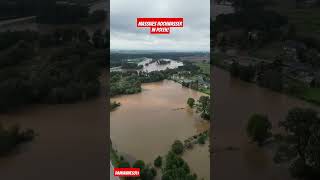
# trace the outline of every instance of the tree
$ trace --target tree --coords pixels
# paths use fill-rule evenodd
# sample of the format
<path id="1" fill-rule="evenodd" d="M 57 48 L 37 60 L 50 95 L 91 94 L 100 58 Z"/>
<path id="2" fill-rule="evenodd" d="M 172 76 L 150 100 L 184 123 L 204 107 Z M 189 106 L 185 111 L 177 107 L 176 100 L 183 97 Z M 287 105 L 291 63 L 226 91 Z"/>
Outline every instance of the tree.
<path id="1" fill-rule="evenodd" d="M 154 160 L 154 166 L 159 167 L 163 166 L 162 165 L 162 158 L 163 157 L 159 156 Z"/>
<path id="2" fill-rule="evenodd" d="M 252 81 L 253 77 L 254 79 L 255 73 L 255 68 L 253 66 L 249 65 L 250 66 L 238 66 L 240 67 L 239 71 L 239 75 L 240 79 L 248 82 Z"/>
<path id="3" fill-rule="evenodd" d="M 292 176 L 299 178 L 306 179 L 320 179 L 320 165 L 319 161 L 320 153 L 320 120 L 316 111 L 312 109 L 306 108 L 294 108 L 289 110 L 287 116 L 285 120 L 279 123 L 280 127 L 283 127 L 286 131 L 286 135 L 284 139 L 281 143 L 281 148 L 278 148 L 276 156 L 282 155 L 278 158 L 278 162 L 289 162 L 290 166 L 289 170 Z"/>
<path id="4" fill-rule="evenodd" d="M 128 162 L 124 160 L 122 161 L 120 161 L 119 165 L 118 163 L 118 168 L 130 168 L 130 166 L 129 162 Z"/>
<path id="5" fill-rule="evenodd" d="M 248 137 L 249 137 L 254 141 L 261 145 L 271 136 L 271 124 L 269 121 L 267 116 L 259 114 L 253 114 L 250 118 L 247 124 L 247 128 L 246 129 Z"/>
<path id="6" fill-rule="evenodd" d="M 142 170 L 141 168 L 141 172 L 140 174 L 141 180 L 153 180 L 156 175 L 157 175 L 157 171 L 152 167 L 151 167 L 148 165 L 146 165 Z"/>
<path id="7" fill-rule="evenodd" d="M 197 179 L 197 176 L 195 174 L 191 174 L 190 171 L 190 169 L 187 163 L 180 157 L 173 152 L 170 151 L 166 156 L 165 166 L 163 169 L 163 171 L 162 180 L 174 180 L 178 179 L 195 180 Z"/>
<path id="8" fill-rule="evenodd" d="M 206 137 L 204 136 L 206 135 L 200 135 L 197 140 L 198 143 L 201 144 L 205 144 Z"/>
<path id="9" fill-rule="evenodd" d="M 195 100 L 192 98 L 188 98 L 187 103 L 189 106 L 190 107 L 192 108 L 194 106 Z"/>
<path id="10" fill-rule="evenodd" d="M 239 75 L 239 70 L 240 72 L 239 67 L 239 63 L 234 61 L 231 65 L 230 68 L 230 72 L 231 76 L 236 77 L 240 76 Z"/>
<path id="11" fill-rule="evenodd" d="M 266 71 L 264 77 L 262 84 L 266 87 L 276 91 L 281 91 L 283 86 L 282 73 L 280 71 L 272 69 L 270 69 Z"/>
<path id="12" fill-rule="evenodd" d="M 305 149 L 308 143 L 311 133 L 310 128 L 314 125 L 319 124 L 319 119 L 317 116 L 317 112 L 311 109 L 295 108 L 294 108 L 290 110 L 289 111 L 285 121 L 280 121 L 280 126 L 284 127 L 287 132 L 291 134 L 293 139 L 295 140 L 294 143 L 297 149 L 299 155 L 304 161 L 305 159 Z"/>
<path id="13" fill-rule="evenodd" d="M 313 178 L 314 179 L 319 179 L 320 175 L 320 133 L 319 128 L 320 130 L 320 125 L 318 124 L 311 127 L 311 135 L 308 142 L 306 149 L 306 161 L 311 168 L 311 175 Z"/>
<path id="14" fill-rule="evenodd" d="M 180 155 L 178 154 L 182 154 L 184 149 L 183 144 L 180 140 L 176 140 L 172 145 L 172 150 L 174 153 Z"/>
<path id="15" fill-rule="evenodd" d="M 208 96 L 201 96 L 198 101 L 198 105 L 197 110 L 199 112 L 201 112 L 201 116 L 203 119 L 210 120 L 210 97 Z"/>
<path id="16" fill-rule="evenodd" d="M 97 10 L 93 11 L 90 15 L 89 13 L 88 22 L 88 23 L 92 24 L 96 24 L 101 22 L 105 20 L 106 16 L 106 14 L 107 14 L 105 10 Z"/>
<path id="17" fill-rule="evenodd" d="M 78 39 L 83 42 L 88 42 L 90 39 L 90 37 L 88 33 L 85 29 L 81 29 L 78 34 Z"/>
<path id="18" fill-rule="evenodd" d="M 99 29 L 97 29 L 94 33 L 92 39 L 93 42 L 95 47 L 98 48 L 104 48 L 105 43 L 104 41 L 104 37 L 101 30 Z"/>
<path id="19" fill-rule="evenodd" d="M 133 165 L 133 168 L 140 168 L 140 170 L 144 168 L 145 166 L 145 162 L 141 160 L 137 160 Z"/>

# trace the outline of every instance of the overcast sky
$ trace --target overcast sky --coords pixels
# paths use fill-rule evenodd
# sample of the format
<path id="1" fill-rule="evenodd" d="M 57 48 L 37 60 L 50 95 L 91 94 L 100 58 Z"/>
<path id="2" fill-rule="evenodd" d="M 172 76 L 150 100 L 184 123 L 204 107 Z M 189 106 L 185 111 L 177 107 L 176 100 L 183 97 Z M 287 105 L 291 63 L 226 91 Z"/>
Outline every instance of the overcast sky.
<path id="1" fill-rule="evenodd" d="M 186 51 L 209 51 L 210 43 L 210 0 L 110 0 L 110 45 L 112 50 L 141 50 Z M 136 28 L 136 17 L 184 17 L 184 28 L 171 28 L 170 34 L 151 35 L 149 32 L 150 28 Z"/>

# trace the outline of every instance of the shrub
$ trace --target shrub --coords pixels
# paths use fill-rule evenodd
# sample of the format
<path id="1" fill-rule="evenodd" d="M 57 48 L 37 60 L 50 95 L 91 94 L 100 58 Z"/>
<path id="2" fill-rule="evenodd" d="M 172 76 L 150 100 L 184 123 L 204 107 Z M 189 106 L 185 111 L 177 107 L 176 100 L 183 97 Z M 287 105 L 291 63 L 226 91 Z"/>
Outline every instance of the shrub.
<path id="1" fill-rule="evenodd" d="M 182 154 L 184 149 L 183 144 L 180 140 L 176 140 L 172 145 L 172 150 L 174 153 L 180 155 L 178 154 Z"/>

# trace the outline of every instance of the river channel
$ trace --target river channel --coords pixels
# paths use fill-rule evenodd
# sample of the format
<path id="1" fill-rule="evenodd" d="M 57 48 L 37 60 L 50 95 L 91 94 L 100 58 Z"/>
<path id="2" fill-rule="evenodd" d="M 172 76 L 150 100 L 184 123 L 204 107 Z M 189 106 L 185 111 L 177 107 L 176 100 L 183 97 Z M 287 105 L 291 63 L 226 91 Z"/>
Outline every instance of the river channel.
<path id="1" fill-rule="evenodd" d="M 183 87 L 179 84 L 165 79 L 164 81 L 144 84 L 142 86 L 142 92 L 134 95 L 124 95 L 112 98 L 111 101 L 121 102 L 121 106 L 117 109 L 111 112 L 110 117 L 110 134 L 113 145 L 118 151 L 121 154 L 128 159 L 131 163 L 135 160 L 140 159 L 148 163 L 153 163 L 153 160 L 159 155 L 164 156 L 170 149 L 172 144 L 175 140 L 179 140 L 183 141 L 189 137 L 209 129 L 210 124 L 206 121 L 201 119 L 198 113 L 188 107 L 186 102 L 189 97 L 196 99 L 206 94 L 187 88 Z M 210 161 L 208 144 L 202 146 L 198 145 L 191 150 L 187 152 L 182 156 L 188 163 L 192 171 L 198 174 L 198 177 L 202 177 L 206 179 L 210 179 Z"/>

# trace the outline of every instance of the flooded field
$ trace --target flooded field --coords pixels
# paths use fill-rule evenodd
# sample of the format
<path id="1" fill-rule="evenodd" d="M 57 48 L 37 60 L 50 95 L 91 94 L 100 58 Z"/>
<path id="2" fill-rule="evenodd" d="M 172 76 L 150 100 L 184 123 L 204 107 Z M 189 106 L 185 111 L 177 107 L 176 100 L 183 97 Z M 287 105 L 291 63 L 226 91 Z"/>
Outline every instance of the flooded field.
<path id="1" fill-rule="evenodd" d="M 141 58 L 143 59 L 142 61 L 137 64 L 143 66 L 143 68 L 138 70 L 140 71 L 149 72 L 156 71 L 160 71 L 168 69 L 174 69 L 180 67 L 178 66 L 183 66 L 183 63 L 181 62 L 169 59 L 162 59 L 171 63 L 160 65 L 156 63 L 158 62 L 151 62 L 154 60 L 151 58 Z M 111 70 L 110 71 L 125 71 L 128 69 L 123 69 L 120 67 L 114 67 L 109 69 Z"/>
<path id="2" fill-rule="evenodd" d="M 139 63 L 139 65 L 143 65 L 143 67 L 142 71 L 150 72 L 155 71 L 159 71 L 169 69 L 174 69 L 180 66 L 183 66 L 183 63 L 178 61 L 176 61 L 169 59 L 163 59 L 163 60 L 171 62 L 169 64 L 159 65 L 155 62 L 151 63 L 149 63 L 153 60 L 149 58 L 146 58 L 145 60 Z"/>

